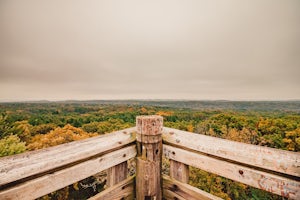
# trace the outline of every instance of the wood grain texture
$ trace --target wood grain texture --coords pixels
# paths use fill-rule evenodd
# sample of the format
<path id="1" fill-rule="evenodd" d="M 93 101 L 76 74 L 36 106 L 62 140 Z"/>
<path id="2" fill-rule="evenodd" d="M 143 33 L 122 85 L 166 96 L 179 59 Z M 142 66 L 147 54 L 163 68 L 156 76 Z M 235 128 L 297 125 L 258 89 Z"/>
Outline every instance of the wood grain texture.
<path id="1" fill-rule="evenodd" d="M 107 187 L 111 187 L 120 182 L 126 179 L 127 177 L 127 161 L 124 162 L 119 164 L 108 169 L 107 172 L 107 181 L 106 183 Z"/>
<path id="2" fill-rule="evenodd" d="M 134 135 L 135 128 L 130 128 L 119 131 L 87 139 L 64 144 L 52 147 L 31 152 L 27 152 L 22 154 L 6 157 L 0 159 L 0 186 L 17 180 L 48 171 L 62 166 L 68 164 L 100 154 L 110 150 L 119 148 L 135 141 L 135 133 Z"/>
<path id="3" fill-rule="evenodd" d="M 231 163 L 221 160 L 185 150 L 167 145 L 163 145 L 163 152 L 166 157 L 173 160 L 184 163 L 191 166 L 196 167 L 215 174 L 237 181 L 260 189 L 289 198 L 294 199 L 300 199 L 300 182 L 295 180 L 290 179 L 276 175 L 260 171 L 250 168 Z"/>
<path id="4" fill-rule="evenodd" d="M 189 166 L 183 163 L 178 162 L 174 160 L 170 160 L 170 177 L 174 179 L 184 183 L 188 183 L 189 179 Z"/>
<path id="5" fill-rule="evenodd" d="M 158 200 L 162 198 L 161 189 L 161 162 L 147 161 L 140 158 L 137 158 L 137 159 L 136 177 L 140 177 L 136 181 L 136 196 L 138 200 L 140 199 L 144 200 L 146 196 L 147 197 L 151 197 L 151 199 L 156 199 Z"/>
<path id="6" fill-rule="evenodd" d="M 222 199 L 211 194 L 199 189 L 185 183 L 183 183 L 172 178 L 167 176 L 163 176 L 163 189 L 164 199 L 171 200 L 177 199 L 180 200 L 220 200 Z"/>
<path id="7" fill-rule="evenodd" d="M 136 200 L 143 200 L 147 199 L 152 200 L 162 200 L 161 170 L 162 154 L 162 144 L 161 133 L 163 125 L 163 118 L 160 116 L 139 116 L 136 118 L 137 140 L 137 145 L 140 150 L 138 150 L 139 154 L 136 160 L 136 166 L 137 164 L 136 173 Z"/>
<path id="8" fill-rule="evenodd" d="M 231 160 L 249 165 L 266 169 L 295 176 L 300 176 L 300 153 L 292 152 L 260 146 L 241 143 L 218 138 L 199 134 L 182 131 L 176 129 L 168 128 L 164 127 L 163 132 L 163 141 L 167 143 L 182 147 L 182 148 L 195 150 L 200 152 L 216 156 Z"/>
<path id="9" fill-rule="evenodd" d="M 111 187 L 92 197 L 87 200 L 129 200 L 135 199 L 134 198 L 135 180 L 135 176 L 132 176 Z"/>
<path id="10" fill-rule="evenodd" d="M 136 119 L 136 129 L 139 134 L 146 135 L 159 135 L 162 133 L 163 125 L 163 117 L 156 115 L 146 115 L 144 116 L 137 116 Z"/>
<path id="11" fill-rule="evenodd" d="M 137 146 L 133 145 L 104 155 L 97 158 L 92 159 L 62 170 L 49 174 L 43 176 L 26 182 L 15 186 L 6 190 L 0 191 L 0 200 L 17 199 L 33 199 L 37 198 L 64 187 L 100 172 L 123 162 L 136 156 L 136 147 Z"/>

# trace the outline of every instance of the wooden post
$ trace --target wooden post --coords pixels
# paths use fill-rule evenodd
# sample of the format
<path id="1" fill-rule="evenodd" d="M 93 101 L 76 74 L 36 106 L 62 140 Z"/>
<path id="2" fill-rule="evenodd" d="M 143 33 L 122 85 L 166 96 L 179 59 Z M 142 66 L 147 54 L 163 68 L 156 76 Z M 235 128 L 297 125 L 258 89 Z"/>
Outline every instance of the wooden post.
<path id="1" fill-rule="evenodd" d="M 189 179 L 189 166 L 183 163 L 175 161 L 176 160 L 170 160 L 170 177 L 175 179 L 179 181 L 184 183 L 188 183 Z"/>
<path id="2" fill-rule="evenodd" d="M 124 162 L 119 164 L 108 169 L 107 172 L 107 181 L 106 183 L 107 187 L 111 187 L 124 180 L 127 178 L 127 161 Z"/>
<path id="3" fill-rule="evenodd" d="M 162 181 L 161 177 L 162 151 L 162 138 L 163 118 L 160 116 L 139 116 L 136 118 L 137 136 L 137 146 L 138 150 L 136 176 L 136 200 L 162 200 Z"/>

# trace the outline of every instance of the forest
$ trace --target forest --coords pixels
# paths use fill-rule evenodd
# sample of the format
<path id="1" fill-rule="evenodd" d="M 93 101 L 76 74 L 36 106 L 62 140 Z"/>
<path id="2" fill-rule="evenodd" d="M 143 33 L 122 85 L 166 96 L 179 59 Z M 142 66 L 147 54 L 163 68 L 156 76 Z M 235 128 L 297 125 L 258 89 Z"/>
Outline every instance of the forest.
<path id="1" fill-rule="evenodd" d="M 300 101 L 282 102 L 251 102 L 185 101 L 67 101 L 63 102 L 40 102 L 0 103 L 0 157 L 7 156 L 66 143 L 108 133 L 130 127 L 135 126 L 135 117 L 139 115 L 161 115 L 164 119 L 164 126 L 245 143 L 264 146 L 296 152 L 300 151 Z M 195 168 L 190 167 L 190 184 L 225 199 L 282 199 L 284 198 L 224 178 Z M 83 199 L 100 191 L 105 187 L 105 179 L 101 174 L 79 182 L 53 193 L 46 195 L 40 199 Z"/>

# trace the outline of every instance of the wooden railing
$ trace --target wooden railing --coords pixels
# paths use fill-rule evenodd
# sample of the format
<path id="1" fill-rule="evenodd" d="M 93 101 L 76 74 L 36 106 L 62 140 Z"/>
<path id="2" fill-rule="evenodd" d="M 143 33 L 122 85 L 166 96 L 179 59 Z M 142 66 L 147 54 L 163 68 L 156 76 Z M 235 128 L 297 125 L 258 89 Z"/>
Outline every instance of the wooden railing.
<path id="1" fill-rule="evenodd" d="M 90 198 L 91 200 L 102 199 L 136 199 L 140 200 L 179 199 L 221 199 L 188 184 L 189 178 L 189 165 L 236 181 L 292 199 L 300 199 L 300 154 L 281 150 L 235 142 L 217 138 L 164 127 L 162 123 L 162 117 L 156 116 L 137 117 L 137 126 L 135 127 L 88 139 L 69 143 L 49 148 L 7 157 L 0 158 L 0 199 L 35 199 L 107 169 L 107 189 Z M 137 167 L 135 176 L 127 177 L 127 160 L 136 157 L 136 163 Z M 162 155 L 170 160 L 170 176 L 161 175 Z"/>
<path id="2" fill-rule="evenodd" d="M 187 185 L 189 170 L 188 166 L 192 166 L 245 184 L 254 187 L 276 194 L 293 199 L 300 199 L 300 154 L 271 148 L 241 143 L 213 137 L 178 130 L 169 128 L 164 128 L 163 135 L 163 142 L 164 140 L 163 150 L 165 157 L 170 158 L 170 177 L 164 177 L 164 195 L 172 198 L 180 196 L 186 199 L 193 199 L 191 195 L 191 188 Z M 198 190 L 199 196 L 198 200 L 202 198 L 215 199 L 211 195 Z"/>
<path id="3" fill-rule="evenodd" d="M 127 160 L 136 157 L 135 135 L 133 132 L 136 128 L 131 128 L 100 136 L 91 138 L 84 140 L 64 144 L 49 148 L 7 157 L 0 159 L 0 200 L 11 199 L 35 199 L 93 175 L 104 170 L 108 169 L 107 185 L 111 187 L 93 198 L 96 199 L 113 199 L 119 197 L 123 198 L 132 197 L 134 193 L 134 177 L 127 178 Z M 111 193 L 112 189 L 115 192 Z"/>

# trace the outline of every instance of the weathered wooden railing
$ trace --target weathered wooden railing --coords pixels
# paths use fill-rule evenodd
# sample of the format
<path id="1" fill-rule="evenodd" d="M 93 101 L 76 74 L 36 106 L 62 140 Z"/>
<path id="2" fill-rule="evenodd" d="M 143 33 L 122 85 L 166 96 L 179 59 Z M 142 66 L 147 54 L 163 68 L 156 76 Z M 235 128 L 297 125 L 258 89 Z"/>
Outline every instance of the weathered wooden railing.
<path id="1" fill-rule="evenodd" d="M 214 199 L 211 195 L 199 190 L 195 193 L 195 189 L 187 185 L 189 170 L 188 166 L 192 166 L 254 187 L 276 194 L 293 199 L 300 199 L 300 154 L 271 148 L 241 143 L 188 132 L 164 127 L 163 138 L 164 143 L 163 148 L 164 156 L 170 159 L 170 177 L 164 177 L 164 196 L 168 198 L 181 197 L 185 199 Z M 197 198 L 194 197 L 198 194 Z"/>
<path id="2" fill-rule="evenodd" d="M 162 117 L 156 116 L 137 117 L 137 126 L 105 135 L 32 152 L 25 153 L 0 159 L 0 199 L 35 199 L 93 175 L 107 169 L 107 184 L 108 188 L 90 199 L 136 199 L 140 200 L 179 199 L 221 199 L 188 184 L 189 176 L 189 165 L 224 177 L 292 199 L 300 199 L 300 154 L 281 150 L 241 143 L 164 127 L 162 123 Z M 127 160 L 136 157 L 137 168 L 135 177 L 127 177 Z M 170 160 L 170 176 L 161 175 L 162 154 Z"/>
<path id="3" fill-rule="evenodd" d="M 111 187 L 93 198 L 100 199 L 112 199 L 133 197 L 134 192 L 134 177 L 127 178 L 127 160 L 136 157 L 136 147 L 135 142 L 136 138 L 134 132 L 135 128 L 131 128 L 101 136 L 64 144 L 49 148 L 21 154 L 0 159 L 0 192 L 0 199 L 35 199 L 93 175 L 102 171 L 108 169 L 107 185 Z"/>

